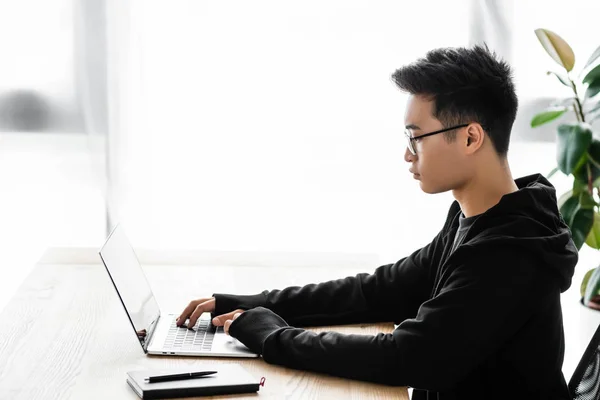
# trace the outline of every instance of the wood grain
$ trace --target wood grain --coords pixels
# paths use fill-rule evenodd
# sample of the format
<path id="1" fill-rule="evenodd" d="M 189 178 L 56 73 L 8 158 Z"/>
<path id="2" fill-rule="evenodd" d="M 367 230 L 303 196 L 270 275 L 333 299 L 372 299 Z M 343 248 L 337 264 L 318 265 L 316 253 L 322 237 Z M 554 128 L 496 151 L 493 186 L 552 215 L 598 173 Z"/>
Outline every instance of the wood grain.
<path id="1" fill-rule="evenodd" d="M 343 379 L 270 365 L 259 359 L 248 360 L 219 358 L 146 356 L 139 345 L 106 272 L 101 264 L 67 265 L 39 264 L 33 271 L 0 315 L 0 399 L 138 399 L 125 382 L 126 372 L 130 370 L 227 363 L 240 363 L 256 377 L 266 377 L 266 383 L 256 395 L 221 396 L 217 398 L 253 399 L 260 398 L 287 399 L 409 399 L 406 388 L 392 387 Z M 152 265 L 144 268 L 155 295 L 163 311 L 180 312 L 190 300 L 210 295 L 214 292 L 241 293 L 255 293 L 261 290 L 322 281 L 357 274 L 360 270 L 336 268 L 287 268 L 224 266 L 184 266 Z M 315 329 L 321 331 L 329 329 L 345 333 L 373 334 L 393 330 L 392 324 L 380 324 L 322 328 Z"/>

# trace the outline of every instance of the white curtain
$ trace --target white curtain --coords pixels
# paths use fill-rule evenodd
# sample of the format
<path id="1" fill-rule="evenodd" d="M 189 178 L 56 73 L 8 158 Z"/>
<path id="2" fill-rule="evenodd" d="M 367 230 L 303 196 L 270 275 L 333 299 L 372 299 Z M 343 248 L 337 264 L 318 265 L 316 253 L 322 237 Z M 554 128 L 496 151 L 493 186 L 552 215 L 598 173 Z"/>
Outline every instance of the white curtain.
<path id="1" fill-rule="evenodd" d="M 514 0 L 505 0 L 501 1 L 487 0 L 471 0 L 471 28 L 469 42 L 470 45 L 479 44 L 485 44 L 512 65 L 513 62 Z"/>
<path id="2" fill-rule="evenodd" d="M 151 187 L 151 181 L 154 177 L 150 167 L 155 157 L 161 156 L 151 152 L 152 134 L 146 127 L 152 125 L 150 114 L 145 112 L 146 101 L 142 63 L 142 36 L 145 32 L 143 28 L 143 21 L 146 2 L 140 1 L 130 1 L 106 0 L 107 30 L 107 95 L 108 135 L 106 149 L 106 171 L 108 184 L 106 189 L 107 209 L 107 227 L 110 232 L 116 223 L 123 222 L 134 232 L 139 228 L 143 230 L 150 229 L 146 223 L 141 227 L 136 219 L 130 222 L 130 216 L 146 217 L 146 221 L 152 221 L 151 195 L 148 191 Z M 155 29 L 162 29 L 160 21 L 156 21 Z"/>
<path id="3" fill-rule="evenodd" d="M 142 247 L 258 251 L 373 253 L 387 258 L 424 244 L 441 227 L 449 196 L 426 197 L 407 173 L 408 166 L 403 159 L 405 144 L 402 134 L 404 97 L 389 79 L 392 71 L 435 47 L 467 45 L 468 25 L 455 22 L 468 11 L 468 3 L 425 1 L 418 4 L 395 2 L 342 1 L 289 3 L 277 1 L 179 2 L 137 1 L 126 3 L 108 0 L 109 63 L 109 151 L 111 188 L 109 199 L 111 221 L 124 223 L 131 240 Z"/>
<path id="4" fill-rule="evenodd" d="M 74 46 L 75 62 L 75 76 L 77 96 L 84 123 L 84 130 L 88 137 L 93 179 L 100 187 L 101 192 L 104 197 L 104 209 L 108 206 L 106 195 L 108 187 L 107 160 L 108 120 L 108 95 L 107 72 L 108 68 L 107 47 L 107 0 L 96 0 L 94 1 L 74 1 L 73 5 L 75 40 Z"/>
<path id="5" fill-rule="evenodd" d="M 109 81 L 109 210 L 112 223 L 122 222 L 135 245 L 157 249 L 177 248 L 222 250 L 361 253 L 376 254 L 387 263 L 427 243 L 440 228 L 452 199 L 449 193 L 433 196 L 423 194 L 408 172 L 403 156 L 406 147 L 402 134 L 405 95 L 396 89 L 389 76 L 395 69 L 418 58 L 434 47 L 469 45 L 476 30 L 471 26 L 478 12 L 470 1 L 454 2 L 340 1 L 291 3 L 278 1 L 176 2 L 107 0 Z M 534 165 L 527 159 L 532 150 L 514 146 L 513 171 L 516 176 L 553 168 L 553 152 L 547 149 Z M 513 48 L 514 60 L 520 56 L 518 47 Z M 479 21 L 501 21 L 489 16 Z M 522 34 L 513 27 L 513 38 Z"/>

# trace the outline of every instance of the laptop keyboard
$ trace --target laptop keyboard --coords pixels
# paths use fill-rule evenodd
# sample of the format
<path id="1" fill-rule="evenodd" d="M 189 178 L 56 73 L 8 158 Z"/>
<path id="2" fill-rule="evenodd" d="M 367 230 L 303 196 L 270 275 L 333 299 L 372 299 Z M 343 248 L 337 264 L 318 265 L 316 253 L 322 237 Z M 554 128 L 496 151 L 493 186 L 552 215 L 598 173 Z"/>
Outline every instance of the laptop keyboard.
<path id="1" fill-rule="evenodd" d="M 211 351 L 214 335 L 218 332 L 222 332 L 223 327 L 216 327 L 211 323 L 209 319 L 199 319 L 193 329 L 189 329 L 185 327 L 178 327 L 176 323 L 174 318 L 166 338 L 163 348 L 167 350 L 184 350 Z"/>

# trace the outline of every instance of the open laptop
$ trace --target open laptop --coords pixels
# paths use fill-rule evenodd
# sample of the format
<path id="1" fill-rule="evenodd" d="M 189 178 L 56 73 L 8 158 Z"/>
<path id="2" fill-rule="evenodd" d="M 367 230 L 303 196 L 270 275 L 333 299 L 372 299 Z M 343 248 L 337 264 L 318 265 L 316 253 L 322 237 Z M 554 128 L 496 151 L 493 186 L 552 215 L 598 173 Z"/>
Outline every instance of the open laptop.
<path id="1" fill-rule="evenodd" d="M 136 255 L 120 225 L 117 225 L 107 239 L 99 253 L 139 341 L 146 354 L 227 357 L 254 357 L 258 356 L 236 339 L 225 334 L 222 327 L 216 327 L 212 325 L 209 313 L 204 313 L 198 320 L 194 328 L 177 327 L 174 320 L 179 316 L 175 314 L 163 314 L 160 310 Z"/>

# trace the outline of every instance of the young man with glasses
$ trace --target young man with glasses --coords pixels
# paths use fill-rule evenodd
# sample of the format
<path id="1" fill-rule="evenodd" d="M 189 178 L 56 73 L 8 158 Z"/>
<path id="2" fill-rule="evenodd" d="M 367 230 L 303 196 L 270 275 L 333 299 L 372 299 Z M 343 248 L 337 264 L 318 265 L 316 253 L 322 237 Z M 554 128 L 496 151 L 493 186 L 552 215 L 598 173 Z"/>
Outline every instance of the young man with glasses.
<path id="1" fill-rule="evenodd" d="M 407 146 L 405 156 L 412 174 L 426 193 L 452 192 L 456 201 L 450 207 L 445 224 L 431 243 L 393 264 L 381 266 L 372 273 L 312 285 L 275 290 L 249 296 L 218 294 L 192 301 L 179 316 L 178 325 L 193 326 L 202 312 L 213 312 L 214 321 L 270 363 L 354 379 L 413 387 L 413 399 L 569 399 L 562 368 L 564 345 L 560 294 L 569 287 L 578 255 L 569 230 L 559 214 L 554 187 L 542 176 L 534 175 L 513 180 L 507 160 L 508 145 L 517 110 L 517 100 L 509 66 L 484 47 L 434 49 L 423 58 L 396 71 L 392 77 L 398 87 L 409 94 L 405 115 Z M 337 324 L 393 321 L 398 325 L 393 333 L 371 336 L 311 333 L 299 327 Z"/>

